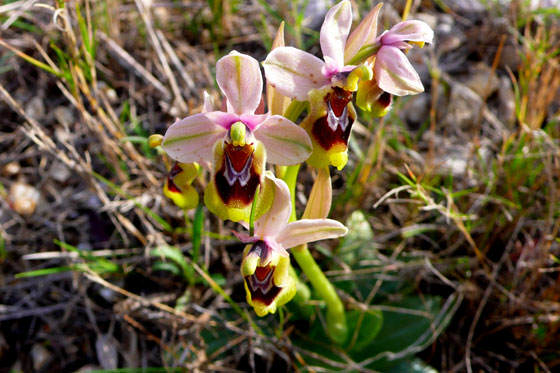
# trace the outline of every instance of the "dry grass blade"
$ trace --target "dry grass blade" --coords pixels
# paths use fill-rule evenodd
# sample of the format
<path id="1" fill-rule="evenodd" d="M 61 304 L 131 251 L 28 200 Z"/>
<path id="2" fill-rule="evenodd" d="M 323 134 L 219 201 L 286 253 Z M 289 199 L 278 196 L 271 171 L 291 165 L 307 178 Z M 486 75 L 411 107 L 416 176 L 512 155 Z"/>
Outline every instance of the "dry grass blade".
<path id="1" fill-rule="evenodd" d="M 123 67 L 128 69 L 154 88 L 162 94 L 164 99 L 168 100 L 171 98 L 171 94 L 167 88 L 163 86 L 160 82 L 128 53 L 115 42 L 102 32 L 98 30 L 95 34 L 107 45 L 108 51 Z"/>

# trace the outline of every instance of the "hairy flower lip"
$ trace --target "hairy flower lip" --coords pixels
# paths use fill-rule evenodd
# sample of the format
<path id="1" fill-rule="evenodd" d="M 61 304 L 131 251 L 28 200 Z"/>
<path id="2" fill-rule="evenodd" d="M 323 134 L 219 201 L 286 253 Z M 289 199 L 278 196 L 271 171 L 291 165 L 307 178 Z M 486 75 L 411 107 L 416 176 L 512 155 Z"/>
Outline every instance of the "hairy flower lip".
<path id="1" fill-rule="evenodd" d="M 274 276 L 276 268 L 269 264 L 257 266 L 254 273 L 244 277 L 245 280 L 251 293 L 251 298 L 253 302 L 258 301 L 268 306 L 273 302 L 282 289 L 283 288 L 274 284 Z"/>
<path id="2" fill-rule="evenodd" d="M 260 166 L 254 162 L 258 162 L 255 154 L 256 148 L 252 143 L 241 146 L 236 146 L 225 142 L 222 146 L 222 158 L 221 165 L 216 171 L 214 177 L 214 183 L 219 197 L 226 206 L 230 205 L 241 206 L 249 206 L 252 202 L 255 196 L 256 189 L 261 182 Z"/>
<path id="3" fill-rule="evenodd" d="M 242 147 L 233 146 L 233 152 L 229 150 L 232 146 L 231 144 L 226 144 L 224 153 L 225 163 L 225 168 L 224 175 L 229 185 L 232 186 L 235 182 L 239 182 L 242 187 L 246 186 L 251 176 L 250 171 L 253 163 L 254 151 L 252 144 L 248 144 Z M 235 149 L 237 148 L 244 148 L 246 147 L 251 148 L 249 154 L 238 153 L 244 149 Z M 234 154 L 240 154 L 245 158 L 231 160 Z"/>

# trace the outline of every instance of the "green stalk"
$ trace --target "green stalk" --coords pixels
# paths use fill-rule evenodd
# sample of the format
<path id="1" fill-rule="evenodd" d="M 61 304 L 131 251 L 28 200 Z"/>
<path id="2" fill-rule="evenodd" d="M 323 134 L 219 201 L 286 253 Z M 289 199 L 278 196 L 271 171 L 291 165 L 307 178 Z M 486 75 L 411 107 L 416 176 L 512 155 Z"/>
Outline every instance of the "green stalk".
<path id="1" fill-rule="evenodd" d="M 296 210 L 295 205 L 295 189 L 297 181 L 299 171 L 301 164 L 296 164 L 298 165 L 288 166 L 284 175 L 283 179 L 286 183 L 289 189 L 291 197 L 291 203 L 292 207 L 291 214 L 289 221 L 293 221 L 297 220 Z"/>
<path id="2" fill-rule="evenodd" d="M 327 332 L 330 338 L 336 343 L 341 344 L 346 340 L 348 332 L 344 307 L 334 287 L 326 277 L 312 256 L 308 249 L 307 245 L 300 245 L 291 250 L 294 257 L 308 278 L 315 290 L 326 303 L 327 309 Z"/>

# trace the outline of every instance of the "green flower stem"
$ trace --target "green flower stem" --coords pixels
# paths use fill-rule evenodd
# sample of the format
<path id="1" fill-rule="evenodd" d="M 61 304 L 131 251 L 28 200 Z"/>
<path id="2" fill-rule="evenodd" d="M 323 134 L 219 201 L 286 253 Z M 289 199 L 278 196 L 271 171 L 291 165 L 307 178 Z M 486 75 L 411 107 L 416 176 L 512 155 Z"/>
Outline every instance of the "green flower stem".
<path id="1" fill-rule="evenodd" d="M 285 181 L 288 186 L 290 191 L 292 208 L 290 219 L 290 221 L 295 221 L 297 218 L 295 206 L 295 188 L 299 171 L 301 164 L 290 166 L 284 167 L 284 173 L 280 177 Z M 290 104 L 284 113 L 284 117 L 294 122 L 295 122 L 307 106 L 307 102 L 303 101 L 292 100 Z"/>
<path id="2" fill-rule="evenodd" d="M 283 180 L 285 181 L 289 189 L 291 197 L 291 203 L 292 207 L 291 214 L 289 221 L 293 221 L 297 220 L 296 210 L 295 205 L 295 189 L 297 181 L 299 171 L 301 164 L 296 164 L 298 165 L 288 166 L 286 169 Z"/>
<path id="3" fill-rule="evenodd" d="M 341 344 L 346 340 L 348 332 L 344 307 L 333 286 L 319 267 L 309 251 L 307 245 L 300 245 L 291 250 L 294 257 L 310 281 L 315 290 L 326 303 L 327 309 L 327 331 L 330 338 L 336 343 Z"/>

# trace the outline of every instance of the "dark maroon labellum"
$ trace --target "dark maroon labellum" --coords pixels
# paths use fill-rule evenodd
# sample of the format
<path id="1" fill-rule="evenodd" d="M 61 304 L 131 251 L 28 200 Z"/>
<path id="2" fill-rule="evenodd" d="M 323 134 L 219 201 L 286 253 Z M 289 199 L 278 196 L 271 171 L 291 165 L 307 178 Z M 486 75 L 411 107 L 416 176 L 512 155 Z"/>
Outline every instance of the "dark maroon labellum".
<path id="1" fill-rule="evenodd" d="M 246 276 L 244 278 L 250 291 L 252 300 L 261 302 L 267 306 L 272 303 L 281 290 L 282 289 L 274 284 L 273 279 L 275 268 L 268 264 L 263 266 L 257 266 L 255 271 L 252 275 Z M 247 255 L 258 256 L 260 260 L 259 264 L 265 263 L 269 260 L 272 250 L 265 241 L 256 241 L 250 249 Z"/>
<path id="2" fill-rule="evenodd" d="M 392 99 L 392 95 L 387 92 L 383 92 L 377 100 L 379 104 L 382 108 L 386 108 L 391 105 Z"/>
<path id="3" fill-rule="evenodd" d="M 348 104 L 352 99 L 353 93 L 345 90 L 339 87 L 333 87 L 333 91 L 325 96 L 325 101 L 327 108 L 327 115 L 316 120 L 312 127 L 312 134 L 321 147 L 327 150 L 338 144 L 347 145 L 348 140 L 354 120 L 348 110 Z"/>
<path id="4" fill-rule="evenodd" d="M 259 301 L 267 306 L 271 304 L 280 292 L 281 288 L 275 285 L 273 281 L 274 272 L 275 268 L 269 265 L 262 267 L 257 267 L 254 274 L 244 278 L 248 286 L 253 301 Z"/>
<path id="5" fill-rule="evenodd" d="M 226 142 L 224 149 L 224 159 L 223 166 L 216 172 L 215 179 L 216 189 L 225 205 L 235 204 L 238 202 L 245 206 L 252 203 L 257 187 L 260 182 L 260 175 L 256 172 L 254 164 L 254 150 L 252 144 L 247 144 L 244 146 L 235 146 Z"/>

